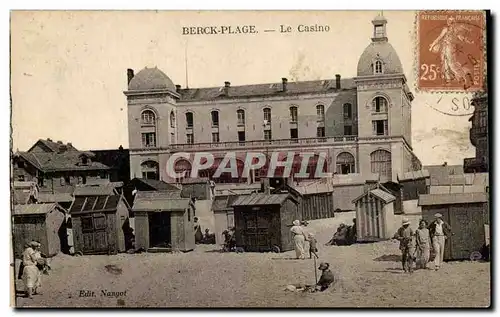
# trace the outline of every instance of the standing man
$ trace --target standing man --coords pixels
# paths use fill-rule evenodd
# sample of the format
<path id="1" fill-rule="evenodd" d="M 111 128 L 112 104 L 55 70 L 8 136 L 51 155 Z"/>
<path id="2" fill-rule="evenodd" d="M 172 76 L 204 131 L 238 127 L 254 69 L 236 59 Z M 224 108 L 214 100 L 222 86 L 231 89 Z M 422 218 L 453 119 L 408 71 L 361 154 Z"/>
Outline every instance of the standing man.
<path id="1" fill-rule="evenodd" d="M 398 230 L 392 239 L 397 239 L 400 243 L 400 249 L 402 253 L 402 259 L 403 271 L 412 273 L 411 263 L 414 261 L 409 262 L 407 256 L 412 257 L 411 261 L 413 260 L 415 248 L 414 245 L 414 231 L 411 229 L 409 220 L 405 217 L 402 221 L 402 226 Z"/>
<path id="2" fill-rule="evenodd" d="M 429 226 L 429 233 L 432 240 L 432 244 L 435 254 L 434 264 L 435 266 L 435 270 L 439 270 L 439 269 L 443 262 L 444 256 L 444 252 L 445 242 L 447 238 L 451 233 L 451 226 L 445 222 L 444 222 L 442 218 L 442 214 L 437 213 L 434 215 L 435 219 Z"/>

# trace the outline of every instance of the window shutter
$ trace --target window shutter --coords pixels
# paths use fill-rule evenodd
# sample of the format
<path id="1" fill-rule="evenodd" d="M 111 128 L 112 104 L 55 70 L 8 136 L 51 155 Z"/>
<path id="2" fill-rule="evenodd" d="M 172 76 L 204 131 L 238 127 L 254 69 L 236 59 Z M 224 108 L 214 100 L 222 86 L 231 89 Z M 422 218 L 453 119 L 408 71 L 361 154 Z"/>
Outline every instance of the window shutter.
<path id="1" fill-rule="evenodd" d="M 372 128 L 373 132 L 372 130 L 373 135 L 377 135 L 377 131 L 376 127 L 377 129 L 376 121 L 372 121 Z"/>
<path id="2" fill-rule="evenodd" d="M 384 120 L 384 135 L 388 135 L 389 134 L 388 131 L 388 120 Z"/>

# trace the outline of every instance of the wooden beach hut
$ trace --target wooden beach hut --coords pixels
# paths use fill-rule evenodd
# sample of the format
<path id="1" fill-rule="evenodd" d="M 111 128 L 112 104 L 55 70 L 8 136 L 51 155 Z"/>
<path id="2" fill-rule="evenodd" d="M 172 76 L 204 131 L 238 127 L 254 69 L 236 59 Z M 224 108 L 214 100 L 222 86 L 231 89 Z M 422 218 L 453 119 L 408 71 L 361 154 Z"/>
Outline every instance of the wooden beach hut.
<path id="1" fill-rule="evenodd" d="M 232 205 L 234 210 L 235 232 L 237 246 L 242 247 L 247 251 L 252 252 L 272 251 L 278 247 L 280 251 L 288 251 L 293 249 L 293 239 L 290 228 L 294 219 L 302 220 L 297 200 L 289 193 L 276 194 L 254 193 L 250 195 L 239 196 Z"/>
<path id="2" fill-rule="evenodd" d="M 485 242 L 485 224 L 488 224 L 489 217 L 487 193 L 481 192 L 473 193 L 430 194 L 420 196 L 418 204 L 422 207 L 422 217 L 429 223 L 434 220 L 434 215 L 440 212 L 443 216 L 443 220 L 449 224 L 452 228 L 453 235 L 446 240 L 444 256 L 444 260 L 458 260 L 469 259 L 472 252 L 480 252 L 482 247 Z"/>
<path id="3" fill-rule="evenodd" d="M 125 200 L 122 195 L 110 194 L 110 195 L 76 196 L 74 201 L 70 209 L 70 214 L 72 221 L 73 237 L 74 249 L 76 253 L 80 252 L 83 254 L 113 254 L 126 251 L 125 240 L 125 235 L 130 231 L 129 222 L 129 208 Z"/>
<path id="4" fill-rule="evenodd" d="M 16 258 L 20 258 L 24 249 L 25 243 L 33 240 L 38 241 L 42 244 L 41 252 L 48 256 L 52 256 L 67 249 L 67 237 L 65 216 L 66 210 L 56 203 L 50 203 L 46 204 L 35 204 L 15 205 L 12 214 L 12 224 L 14 248 L 14 253 Z"/>
<path id="5" fill-rule="evenodd" d="M 193 199 L 189 198 L 181 198 L 179 191 L 152 191 L 150 192 L 137 192 L 132 209 L 135 215 L 135 236 L 136 248 L 143 248 L 150 252 L 169 252 L 175 250 L 186 252 L 195 249 L 194 222 L 195 207 Z"/>
<path id="6" fill-rule="evenodd" d="M 357 198 L 353 200 L 353 202 L 356 208 L 357 230 L 357 241 L 377 241 L 391 238 L 394 234 L 393 230 L 394 214 L 393 202 L 397 199 L 392 194 L 387 191 L 380 188 L 375 189 L 369 190 Z"/>
<path id="7" fill-rule="evenodd" d="M 333 187 L 330 183 L 324 182 L 317 182 L 307 185 L 294 187 L 301 195 L 300 204 L 300 208 L 303 220 L 311 220 L 329 218 L 334 218 L 334 208 Z"/>

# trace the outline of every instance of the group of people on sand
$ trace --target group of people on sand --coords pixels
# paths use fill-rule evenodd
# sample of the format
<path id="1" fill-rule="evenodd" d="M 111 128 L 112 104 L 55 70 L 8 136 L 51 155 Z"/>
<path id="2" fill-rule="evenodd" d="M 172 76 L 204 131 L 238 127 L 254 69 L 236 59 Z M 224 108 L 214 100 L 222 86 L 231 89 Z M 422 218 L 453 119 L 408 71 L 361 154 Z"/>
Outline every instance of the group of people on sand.
<path id="1" fill-rule="evenodd" d="M 351 245 L 357 242 L 356 224 L 356 220 L 354 217 L 353 221 L 353 225 L 348 227 L 345 223 L 341 223 L 334 234 L 331 240 L 330 240 L 324 245 L 333 245 L 342 246 Z"/>
<path id="2" fill-rule="evenodd" d="M 402 225 L 395 234 L 393 238 L 399 240 L 400 244 L 400 249 L 402 253 L 402 258 L 403 270 L 407 272 L 412 270 L 412 267 L 408 267 L 409 263 L 408 256 L 412 257 L 413 262 L 415 262 L 417 268 L 430 269 L 428 265 L 430 261 L 431 249 L 434 255 L 434 269 L 439 270 L 442 265 L 444 256 L 444 250 L 446 241 L 452 234 L 450 225 L 443 220 L 443 215 L 437 212 L 434 216 L 435 218 L 429 225 L 424 219 L 420 220 L 418 229 L 414 230 L 410 227 L 410 222 L 406 218 L 402 220 Z"/>
<path id="3" fill-rule="evenodd" d="M 24 285 L 26 290 L 26 297 L 30 298 L 34 295 L 40 294 L 40 290 L 42 285 L 42 274 L 46 273 L 47 267 L 47 263 L 41 252 L 41 243 L 35 241 L 31 241 L 26 244 L 22 256 L 22 260 L 19 272 L 18 278 L 23 280 Z"/>
<path id="4" fill-rule="evenodd" d="M 309 258 L 315 257 L 319 258 L 318 254 L 317 241 L 312 232 L 310 232 L 305 228 L 309 225 L 307 221 L 294 220 L 293 225 L 290 230 L 293 236 L 294 247 L 296 254 L 297 259 L 306 259 L 306 251 L 307 243 L 309 246 Z"/>

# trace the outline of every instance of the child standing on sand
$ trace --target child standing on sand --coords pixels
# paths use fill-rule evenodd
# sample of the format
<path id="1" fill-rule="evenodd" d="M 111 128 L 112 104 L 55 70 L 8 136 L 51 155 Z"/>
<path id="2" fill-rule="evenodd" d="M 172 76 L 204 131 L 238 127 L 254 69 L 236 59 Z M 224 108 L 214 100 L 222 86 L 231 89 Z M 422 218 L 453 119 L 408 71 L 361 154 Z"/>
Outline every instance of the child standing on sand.
<path id="1" fill-rule="evenodd" d="M 309 246 L 309 251 L 310 257 L 311 259 L 313 255 L 317 257 L 315 258 L 319 258 L 319 257 L 317 253 L 318 252 L 317 245 L 317 241 L 313 234 L 309 232 L 308 236 Z"/>

